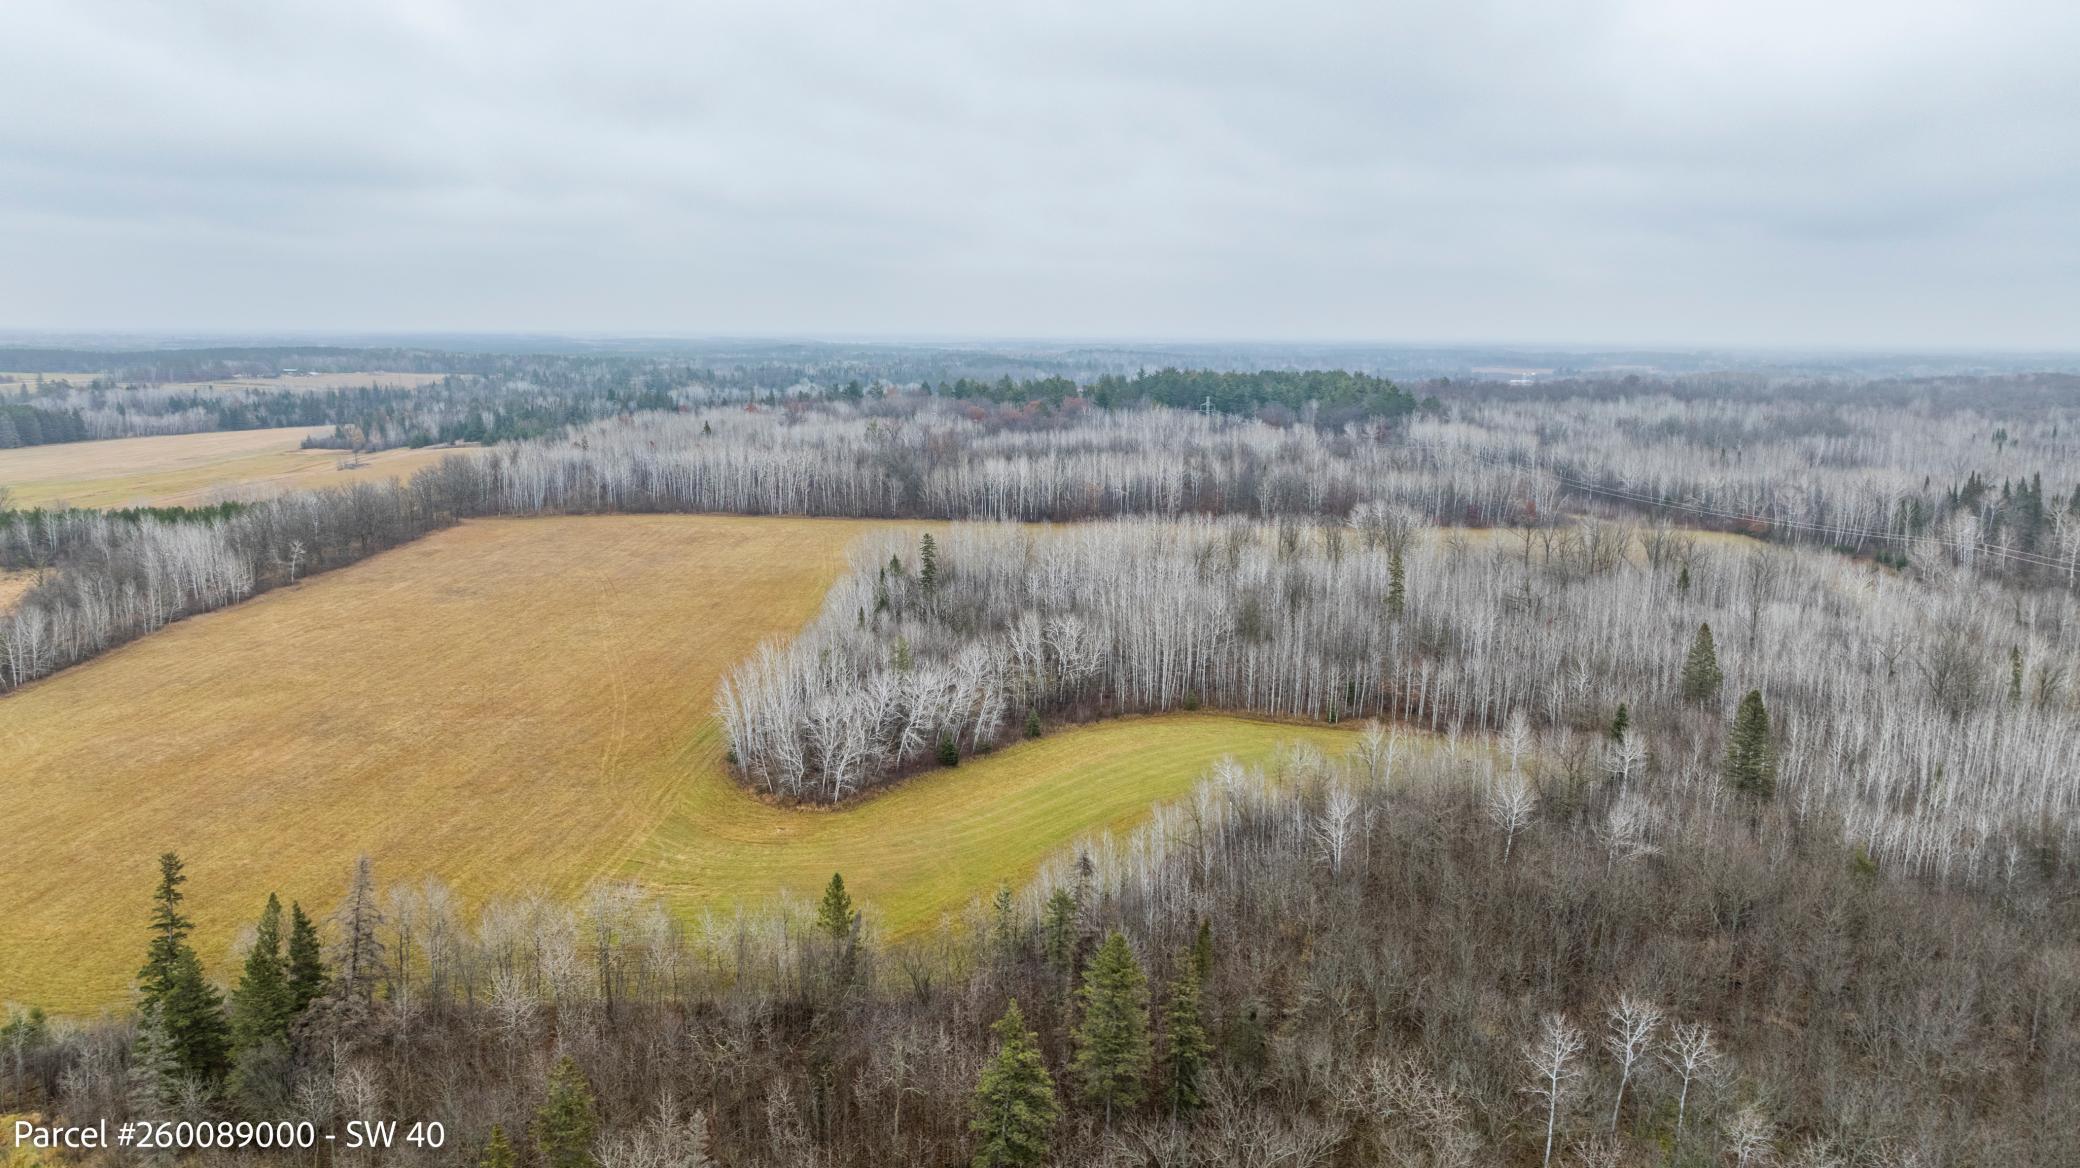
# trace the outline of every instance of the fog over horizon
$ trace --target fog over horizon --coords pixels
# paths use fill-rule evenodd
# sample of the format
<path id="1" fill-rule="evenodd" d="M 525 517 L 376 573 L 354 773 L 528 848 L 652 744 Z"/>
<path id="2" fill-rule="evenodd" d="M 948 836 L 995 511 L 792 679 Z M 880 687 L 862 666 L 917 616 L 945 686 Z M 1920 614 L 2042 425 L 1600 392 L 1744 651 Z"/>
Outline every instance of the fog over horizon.
<path id="1" fill-rule="evenodd" d="M 1240 5 L 1063 3 L 1019 11 L 910 0 L 870 8 L 789 3 L 528 5 L 386 2 L 330 11 L 214 1 L 180 6 L 23 0 L 0 12 L 13 115 L 0 120 L 0 323 L 10 333 L 496 333 L 948 339 L 1039 338 L 2072 350 L 2080 300 L 2079 7 L 2041 3 L 1594 0 L 1568 7 L 1519 2 Z"/>

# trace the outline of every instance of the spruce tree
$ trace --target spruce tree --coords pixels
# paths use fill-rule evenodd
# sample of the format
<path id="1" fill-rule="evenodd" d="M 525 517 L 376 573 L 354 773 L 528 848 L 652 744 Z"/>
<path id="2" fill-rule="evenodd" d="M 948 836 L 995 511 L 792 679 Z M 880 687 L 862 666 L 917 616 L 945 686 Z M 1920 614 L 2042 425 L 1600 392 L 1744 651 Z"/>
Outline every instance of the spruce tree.
<path id="1" fill-rule="evenodd" d="M 1726 778 L 1735 790 L 1765 801 L 1773 797 L 1775 785 L 1769 738 L 1769 721 L 1760 690 L 1752 690 L 1741 700 L 1730 735 L 1726 763 Z"/>
<path id="2" fill-rule="evenodd" d="M 1618 706 L 1609 730 L 1609 738 L 1614 742 L 1623 742 L 1630 726 L 1629 710 L 1626 704 L 1621 702 Z"/>
<path id="3" fill-rule="evenodd" d="M 937 750 L 937 760 L 943 767 L 955 767 L 959 765 L 960 759 L 958 744 L 952 735 L 948 734 L 942 737 Z"/>
<path id="4" fill-rule="evenodd" d="M 1086 971 L 1080 993 L 1082 1018 L 1074 1033 L 1076 1051 L 1071 1064 L 1083 1099 L 1103 1107 L 1108 1126 L 1116 1109 L 1132 1108 L 1144 1099 L 1152 1055 L 1148 1024 L 1149 997 L 1147 979 L 1122 933 L 1114 930 L 1100 946 Z"/>
<path id="5" fill-rule="evenodd" d="M 179 886 L 186 882 L 182 862 L 174 852 L 166 852 L 159 859 L 161 878 L 155 894 L 150 926 L 152 935 L 146 961 L 139 971 L 140 1009 L 153 1010 L 167 993 L 181 953 L 187 949 L 186 938 L 193 928 L 192 922 L 179 911 L 184 897 Z"/>
<path id="6" fill-rule="evenodd" d="M 1038 1049 L 1036 1036 L 1028 1030 L 1014 998 L 1001 1019 L 991 1028 L 999 1039 L 997 1051 L 983 1067 L 973 1098 L 970 1130 L 978 1142 L 973 1162 L 974 1168 L 1028 1168 L 1047 1162 L 1050 1133 L 1060 1114 L 1055 1090 Z"/>
<path id="7" fill-rule="evenodd" d="M 1191 955 L 1197 977 L 1202 989 L 1211 978 L 1214 952 L 1210 921 L 1201 919 L 1192 947 Z"/>
<path id="8" fill-rule="evenodd" d="M 1037 739 L 1042 736 L 1043 728 L 1038 709 L 1032 709 L 1028 711 L 1025 727 L 1025 736 L 1029 739 Z"/>
<path id="9" fill-rule="evenodd" d="M 186 880 L 181 859 L 169 851 L 160 857 L 160 884 L 155 893 L 147 960 L 139 972 L 141 1033 L 148 1035 L 155 1049 L 150 1052 L 153 1073 L 168 1072 L 213 1082 L 229 1067 L 230 1035 L 220 994 L 205 978 L 198 958 L 186 940 L 194 925 L 179 910 L 185 895 L 179 889 Z M 163 1081 L 156 1088 L 162 1092 L 168 1087 Z"/>
<path id="10" fill-rule="evenodd" d="M 547 1099 L 534 1118 L 533 1137 L 544 1168 L 595 1168 L 597 1162 L 591 1151 L 599 1128 L 593 1094 L 588 1081 L 573 1059 L 566 1054 L 556 1065 L 551 1074 Z"/>
<path id="11" fill-rule="evenodd" d="M 1201 1015 L 1201 984 L 1196 957 L 1188 950 L 1179 962 L 1179 971 L 1171 983 L 1164 1008 L 1165 1041 L 1162 1072 L 1166 1103 L 1173 1119 L 1197 1110 L 1203 1103 L 1201 1082 L 1211 1051 Z"/>
<path id="12" fill-rule="evenodd" d="M 272 1040 L 286 1040 L 289 1023 L 295 1012 L 295 1000 L 281 952 L 281 907 L 277 896 L 270 894 L 256 929 L 254 944 L 246 959 L 243 974 L 230 1000 L 234 1038 L 241 1049 L 255 1047 Z"/>
<path id="13" fill-rule="evenodd" d="M 517 1159 L 515 1151 L 501 1125 L 494 1125 L 480 1161 L 480 1168 L 517 1168 Z"/>
<path id="14" fill-rule="evenodd" d="M 835 942 L 844 942 L 851 934 L 855 909 L 840 874 L 834 873 L 821 900 L 816 921 L 816 929 Z"/>
<path id="15" fill-rule="evenodd" d="M 927 533 L 921 538 L 920 551 L 920 568 L 919 583 L 923 592 L 929 597 L 935 592 L 939 582 L 939 563 L 936 541 L 931 534 Z"/>
<path id="16" fill-rule="evenodd" d="M 229 1067 L 232 1036 L 219 991 L 207 981 L 194 950 L 184 947 L 174 963 L 173 972 L 154 1011 L 172 1060 L 183 1074 L 209 1083 L 220 1079 Z"/>
<path id="17" fill-rule="evenodd" d="M 1681 694 L 1684 699 L 1695 702 L 1704 702 L 1716 696 L 1724 679 L 1717 660 L 1715 647 L 1709 623 L 1701 623 L 1681 673 Z"/>
<path id="18" fill-rule="evenodd" d="M 1049 895 L 1043 914 L 1043 930 L 1045 954 L 1049 965 L 1058 971 L 1067 973 L 1075 952 L 1077 907 L 1074 896 L 1065 887 L 1058 887 Z"/>
<path id="19" fill-rule="evenodd" d="M 2019 647 L 2011 647 L 2010 662 L 2010 679 L 2008 698 L 2011 703 L 2020 703 L 2023 696 L 2025 673 L 2024 657 Z"/>
<path id="20" fill-rule="evenodd" d="M 1691 586 L 1691 579 L 1688 564 L 1680 566 L 1676 584 L 1679 595 L 1687 596 Z"/>
<path id="21" fill-rule="evenodd" d="M 314 924 L 297 903 L 291 903 L 291 930 L 287 947 L 287 973 L 292 1013 L 299 1014 L 325 992 L 327 978 L 322 957 L 322 946 Z"/>
<path id="22" fill-rule="evenodd" d="M 1389 584 L 1385 602 L 1386 610 L 1390 620 L 1398 621 L 1404 616 L 1406 608 L 1406 588 L 1405 567 L 1401 547 L 1397 544 L 1390 549 Z"/>

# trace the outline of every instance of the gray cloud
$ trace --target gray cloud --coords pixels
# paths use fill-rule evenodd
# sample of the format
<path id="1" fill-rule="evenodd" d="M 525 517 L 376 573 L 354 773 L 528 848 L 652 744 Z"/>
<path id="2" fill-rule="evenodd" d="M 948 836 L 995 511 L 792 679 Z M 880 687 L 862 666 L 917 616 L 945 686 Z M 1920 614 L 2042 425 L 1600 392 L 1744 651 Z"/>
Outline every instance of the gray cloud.
<path id="1" fill-rule="evenodd" d="M 1063 0 L 1026 9 L 922 0 L 866 5 L 775 3 L 117 3 L 106 0 L 14 0 L 0 14 L 10 64 L 0 110 L 0 325 L 25 328 L 456 329 L 2072 346 L 2080 296 L 2079 9 L 2052 1 L 1666 0 L 1126 4 Z"/>

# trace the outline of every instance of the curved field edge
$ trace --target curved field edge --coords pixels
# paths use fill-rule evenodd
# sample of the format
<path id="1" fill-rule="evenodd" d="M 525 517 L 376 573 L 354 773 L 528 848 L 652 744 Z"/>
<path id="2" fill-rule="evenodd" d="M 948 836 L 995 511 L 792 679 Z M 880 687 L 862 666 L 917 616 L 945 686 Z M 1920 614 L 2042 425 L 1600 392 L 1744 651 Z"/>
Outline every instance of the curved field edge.
<path id="1" fill-rule="evenodd" d="M 533 888 L 568 896 L 598 877 L 633 878 L 688 913 L 814 890 L 841 869 L 884 929 L 910 930 L 1032 870 L 1050 853 L 1086 832 L 1130 826 L 1157 800 L 1183 791 L 1220 755 L 1263 756 L 1278 742 L 1337 732 L 1209 715 L 1142 719 L 1058 732 L 834 811 L 776 809 L 751 798 L 727 774 L 711 701 L 718 678 L 764 638 L 796 632 L 816 613 L 864 521 L 688 516 L 619 516 L 470 521 L 354 565 L 176 625 L 0 700 L 0 798 L 9 830 L 0 858 L 0 998 L 75 1014 L 124 1002 L 138 960 L 158 852 L 183 853 L 198 948 L 215 973 L 228 977 L 233 942 L 271 890 L 324 916 L 336 903 L 355 855 L 369 853 L 384 884 L 440 876 L 468 903 Z"/>
<path id="2" fill-rule="evenodd" d="M 831 809 L 776 809 L 748 795 L 723 766 L 720 727 L 708 722 L 690 747 L 698 761 L 664 822 L 624 865 L 622 873 L 684 911 L 721 908 L 782 889 L 808 898 L 838 870 L 879 929 L 899 936 L 926 927 L 1006 881 L 1018 885 L 1067 845 L 1086 835 L 1124 831 L 1143 821 L 1156 803 L 1184 795 L 1223 756 L 1258 764 L 1286 745 L 1304 741 L 1337 750 L 1351 738 L 1348 730 L 1203 712 L 1135 717 L 1070 727 L 946 768 L 923 772 L 866 797 Z"/>

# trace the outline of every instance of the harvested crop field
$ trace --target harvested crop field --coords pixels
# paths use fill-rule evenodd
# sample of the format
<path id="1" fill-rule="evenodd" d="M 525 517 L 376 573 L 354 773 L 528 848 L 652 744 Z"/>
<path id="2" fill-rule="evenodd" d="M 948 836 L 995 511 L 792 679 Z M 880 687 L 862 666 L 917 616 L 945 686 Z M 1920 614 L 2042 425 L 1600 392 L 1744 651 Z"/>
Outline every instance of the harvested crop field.
<path id="1" fill-rule="evenodd" d="M 345 452 L 299 448 L 306 435 L 329 433 L 330 428 L 293 427 L 50 444 L 0 451 L 0 484 L 10 488 L 14 507 L 36 507 L 62 503 L 83 507 L 195 505 L 225 500 L 261 497 L 295 489 L 310 489 L 400 478 L 447 455 L 466 452 L 454 448 L 396 449 L 361 455 L 351 469 L 340 469 Z"/>
<path id="2" fill-rule="evenodd" d="M 195 618 L 0 700 L 0 803 L 16 809 L 0 865 L 0 998 L 77 1012 L 121 1002 L 138 961 L 157 853 L 177 848 L 187 861 L 199 952 L 221 972 L 234 937 L 271 890 L 328 913 L 357 854 L 372 855 L 385 882 L 438 873 L 468 899 L 538 885 L 566 894 L 603 875 L 632 877 L 688 911 L 813 891 L 839 869 L 883 926 L 899 932 L 955 909 L 1090 829 L 1126 826 L 1225 752 L 1257 757 L 1281 741 L 1336 732 L 1210 716 L 1143 719 L 1062 732 L 907 784 L 839 811 L 774 809 L 741 792 L 724 770 L 710 701 L 719 676 L 765 637 L 791 633 L 813 615 L 861 523 L 833 520 L 626 516 L 473 522 L 230 609 Z"/>

